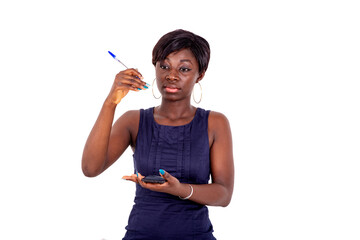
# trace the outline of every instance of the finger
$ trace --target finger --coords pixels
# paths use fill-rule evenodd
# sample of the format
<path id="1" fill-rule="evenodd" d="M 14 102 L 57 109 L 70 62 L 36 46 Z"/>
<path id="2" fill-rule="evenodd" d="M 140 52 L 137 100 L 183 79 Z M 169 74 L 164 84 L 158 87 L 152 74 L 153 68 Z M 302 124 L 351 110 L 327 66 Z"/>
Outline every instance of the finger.
<path id="1" fill-rule="evenodd" d="M 141 91 L 136 87 L 133 87 L 133 86 L 119 83 L 114 86 L 115 88 L 115 92 L 116 90 L 123 91 L 127 91 L 125 90 L 130 91 L 128 90 L 139 92 L 137 91 Z"/>
<path id="2" fill-rule="evenodd" d="M 132 176 L 123 176 L 122 179 L 135 182 L 136 183 L 138 183 L 138 180 L 136 175 L 134 174 L 130 175 Z"/>
<path id="3" fill-rule="evenodd" d="M 139 74 L 135 74 L 139 72 L 136 72 L 134 69 L 129 69 L 122 71 L 117 74 L 116 77 L 117 78 L 122 79 L 120 78 L 131 77 L 136 80 L 140 82 L 140 83 L 142 82 L 142 85 L 146 85 L 146 83 L 142 81 L 143 77 L 142 77 L 140 73 Z"/>
<path id="4" fill-rule="evenodd" d="M 133 85 L 131 82 L 126 82 L 127 81 L 123 82 L 117 82 L 115 87 L 117 88 L 118 86 L 121 90 L 125 88 L 126 89 L 134 91 L 138 91 L 142 90 L 142 89 L 138 87 Z"/>
<path id="5" fill-rule="evenodd" d="M 138 172 L 137 173 L 137 178 L 138 182 L 141 186 L 146 188 L 147 184 L 148 183 L 146 183 L 141 180 L 145 177 L 143 176 Z"/>
<path id="6" fill-rule="evenodd" d="M 162 169 L 159 169 L 159 174 L 165 179 L 169 182 L 173 182 L 172 181 L 174 178 L 171 174 Z"/>
<path id="7" fill-rule="evenodd" d="M 139 73 L 138 69 L 131 68 L 124 71 L 126 72 L 126 73 L 136 77 L 137 79 L 141 80 L 143 86 L 147 86 L 144 88 L 146 89 L 151 85 L 149 84 L 144 81 L 143 82 L 144 78 L 140 72 Z"/>
<path id="8" fill-rule="evenodd" d="M 123 84 L 128 85 L 132 87 L 136 88 L 140 90 L 144 90 L 148 89 L 148 86 L 146 86 L 146 83 L 133 76 L 129 75 L 125 75 L 122 79 L 120 79 L 118 83 L 119 85 Z"/>
<path id="9" fill-rule="evenodd" d="M 127 179 L 132 179 L 137 177 L 136 174 L 133 174 L 129 176 L 127 175 L 123 176 L 122 179 L 129 180 Z"/>
<path id="10" fill-rule="evenodd" d="M 125 72 L 128 74 L 133 75 L 142 80 L 143 78 L 142 74 L 136 69 L 132 68 L 130 68 L 124 71 Z"/>
<path id="11" fill-rule="evenodd" d="M 173 176 L 169 173 L 162 169 L 159 169 L 159 171 L 160 175 L 167 181 L 163 184 L 166 184 L 170 186 L 175 186 L 180 183 L 178 179 L 177 178 Z"/>
<path id="12" fill-rule="evenodd" d="M 123 85 L 130 88 L 130 87 L 135 88 L 139 90 L 144 90 L 148 89 L 148 87 L 147 83 L 144 82 L 139 79 L 135 76 L 123 74 L 117 76 L 115 81 L 119 87 Z"/>

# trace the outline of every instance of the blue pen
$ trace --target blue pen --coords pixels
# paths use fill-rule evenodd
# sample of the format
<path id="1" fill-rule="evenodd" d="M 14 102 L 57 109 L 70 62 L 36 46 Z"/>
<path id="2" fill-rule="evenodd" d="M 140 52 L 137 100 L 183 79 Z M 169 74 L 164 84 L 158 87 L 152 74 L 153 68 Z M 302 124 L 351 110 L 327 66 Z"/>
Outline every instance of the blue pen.
<path id="1" fill-rule="evenodd" d="M 128 69 L 128 67 L 118 59 L 116 58 L 116 54 L 115 56 L 112 52 L 108 51 L 108 52 L 114 59 L 120 63 L 127 69 Z M 151 85 L 147 83 L 146 83 L 146 86 L 143 86 L 147 89 L 149 87 L 146 87 Z M 140 90 L 142 89 L 137 89 Z"/>
<path id="2" fill-rule="evenodd" d="M 118 59 L 116 57 L 112 52 L 108 51 L 109 54 L 116 60 L 124 66 L 124 67 L 128 69 L 128 67 Z"/>

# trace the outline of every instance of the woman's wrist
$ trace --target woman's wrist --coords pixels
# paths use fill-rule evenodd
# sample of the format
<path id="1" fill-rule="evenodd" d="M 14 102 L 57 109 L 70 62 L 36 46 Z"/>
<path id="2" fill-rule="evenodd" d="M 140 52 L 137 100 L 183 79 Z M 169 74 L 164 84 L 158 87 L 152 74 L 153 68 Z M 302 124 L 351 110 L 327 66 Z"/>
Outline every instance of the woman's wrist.
<path id="1" fill-rule="evenodd" d="M 118 104 L 111 100 L 112 99 L 107 98 L 106 99 L 103 105 L 106 107 L 113 108 L 115 109 L 116 108 Z"/>
<path id="2" fill-rule="evenodd" d="M 180 199 L 185 200 L 189 199 L 192 195 L 194 191 L 193 186 L 190 184 L 181 184 L 181 190 L 178 195 Z"/>

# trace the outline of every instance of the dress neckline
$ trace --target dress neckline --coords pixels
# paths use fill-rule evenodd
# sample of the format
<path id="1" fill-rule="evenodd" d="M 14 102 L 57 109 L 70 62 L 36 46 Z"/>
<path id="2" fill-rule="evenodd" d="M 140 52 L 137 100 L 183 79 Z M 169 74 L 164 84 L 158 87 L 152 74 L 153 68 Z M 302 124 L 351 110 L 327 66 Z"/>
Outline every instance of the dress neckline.
<path id="1" fill-rule="evenodd" d="M 155 107 L 152 107 L 152 112 L 151 110 L 152 116 L 152 120 L 156 126 L 165 127 L 170 127 L 174 128 L 179 127 L 184 127 L 192 124 L 197 116 L 199 112 L 199 108 L 196 108 L 195 114 L 192 120 L 188 123 L 181 125 L 164 125 L 160 124 L 155 120 L 154 113 Z"/>

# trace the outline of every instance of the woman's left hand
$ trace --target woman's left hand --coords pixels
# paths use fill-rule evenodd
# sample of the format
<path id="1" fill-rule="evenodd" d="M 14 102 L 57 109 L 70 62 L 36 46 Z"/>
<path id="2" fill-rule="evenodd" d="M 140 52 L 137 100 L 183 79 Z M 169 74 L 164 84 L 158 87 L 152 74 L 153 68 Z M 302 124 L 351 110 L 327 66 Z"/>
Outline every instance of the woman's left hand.
<path id="1" fill-rule="evenodd" d="M 141 185 L 142 187 L 153 191 L 162 192 L 178 196 L 186 195 L 186 188 L 185 184 L 180 183 L 179 180 L 167 172 L 165 171 L 160 171 L 159 173 L 166 181 L 167 182 L 161 184 L 157 183 L 146 183 L 141 180 L 145 177 L 138 173 L 138 175 L 134 174 L 130 176 L 124 176 L 123 179 L 127 180 L 132 181 Z"/>

